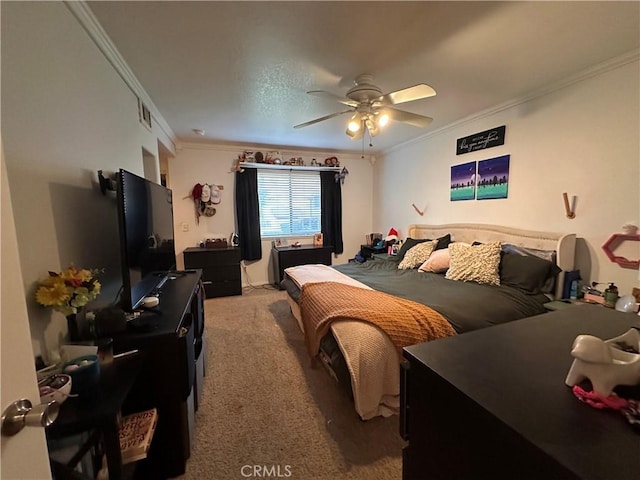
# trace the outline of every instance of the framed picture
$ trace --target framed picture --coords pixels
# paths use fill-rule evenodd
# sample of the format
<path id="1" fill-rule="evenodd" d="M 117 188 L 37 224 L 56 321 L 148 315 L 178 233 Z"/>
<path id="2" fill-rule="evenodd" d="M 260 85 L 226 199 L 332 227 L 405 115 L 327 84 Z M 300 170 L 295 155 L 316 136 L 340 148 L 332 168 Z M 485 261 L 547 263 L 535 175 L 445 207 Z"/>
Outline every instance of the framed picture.
<path id="1" fill-rule="evenodd" d="M 313 245 L 316 246 L 323 246 L 323 234 L 321 233 L 315 233 L 313 239 Z"/>
<path id="2" fill-rule="evenodd" d="M 389 246 L 389 250 L 388 254 L 392 256 L 394 256 L 398 255 L 400 248 L 399 244 L 394 244 Z"/>
<path id="3" fill-rule="evenodd" d="M 480 161 L 478 162 L 477 181 L 477 200 L 488 199 L 494 199 L 507 198 L 508 194 L 509 171 L 510 155 L 502 156 Z"/>
<path id="4" fill-rule="evenodd" d="M 451 166 L 450 201 L 469 200 L 473 200 L 475 197 L 476 173 L 476 161 Z"/>

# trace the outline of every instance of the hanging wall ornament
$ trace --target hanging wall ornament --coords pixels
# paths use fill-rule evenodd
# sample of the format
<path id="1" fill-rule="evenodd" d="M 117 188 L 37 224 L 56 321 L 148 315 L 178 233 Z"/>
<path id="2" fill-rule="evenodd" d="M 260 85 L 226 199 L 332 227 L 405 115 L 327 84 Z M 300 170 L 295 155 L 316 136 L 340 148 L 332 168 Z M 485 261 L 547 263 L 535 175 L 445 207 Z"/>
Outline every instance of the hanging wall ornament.
<path id="1" fill-rule="evenodd" d="M 343 168 L 340 173 L 336 173 L 335 175 L 335 179 L 336 183 L 341 182 L 343 185 L 346 177 L 349 173 L 346 167 L 343 167 Z"/>

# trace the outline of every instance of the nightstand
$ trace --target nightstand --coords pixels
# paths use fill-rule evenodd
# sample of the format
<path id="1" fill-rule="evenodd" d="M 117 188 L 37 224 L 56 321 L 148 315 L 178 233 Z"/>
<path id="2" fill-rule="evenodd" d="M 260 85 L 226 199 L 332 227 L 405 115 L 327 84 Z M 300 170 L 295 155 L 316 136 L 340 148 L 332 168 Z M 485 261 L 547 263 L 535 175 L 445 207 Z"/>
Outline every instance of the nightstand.
<path id="1" fill-rule="evenodd" d="M 384 254 L 387 250 L 387 246 L 381 247 L 377 247 L 370 245 L 361 245 L 360 255 L 366 259 L 371 259 L 374 254 Z"/>

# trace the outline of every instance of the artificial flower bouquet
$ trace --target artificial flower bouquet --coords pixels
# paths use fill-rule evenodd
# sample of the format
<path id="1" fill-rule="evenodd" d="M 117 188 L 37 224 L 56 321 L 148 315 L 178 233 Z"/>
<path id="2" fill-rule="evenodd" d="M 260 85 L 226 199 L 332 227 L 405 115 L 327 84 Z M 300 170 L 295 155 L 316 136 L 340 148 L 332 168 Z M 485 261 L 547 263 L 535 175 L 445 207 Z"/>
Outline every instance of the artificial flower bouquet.
<path id="1" fill-rule="evenodd" d="M 97 278 L 99 270 L 93 269 L 81 269 L 71 266 L 66 269 L 58 273 L 50 271 L 48 277 L 40 283 L 35 295 L 36 301 L 43 306 L 51 307 L 67 316 L 73 314 L 77 314 L 80 308 L 96 298 L 99 294 L 101 289 L 101 285 Z"/>

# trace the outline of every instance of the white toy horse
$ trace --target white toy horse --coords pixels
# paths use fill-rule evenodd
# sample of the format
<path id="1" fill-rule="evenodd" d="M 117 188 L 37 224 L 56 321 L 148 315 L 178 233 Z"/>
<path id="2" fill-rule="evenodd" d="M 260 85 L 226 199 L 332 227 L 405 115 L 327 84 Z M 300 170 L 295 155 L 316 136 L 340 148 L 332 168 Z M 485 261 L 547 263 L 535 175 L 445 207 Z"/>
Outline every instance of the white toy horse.
<path id="1" fill-rule="evenodd" d="M 594 392 L 606 397 L 610 395 L 615 387 L 619 385 L 633 386 L 640 383 L 640 333 L 639 329 L 631 329 L 624 334 L 606 341 L 591 335 L 578 335 L 574 341 L 571 354 L 575 358 L 565 381 L 566 385 L 573 386 L 581 382 L 586 378 L 590 380 Z"/>

